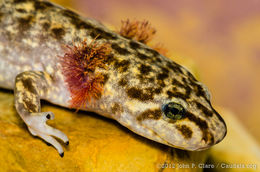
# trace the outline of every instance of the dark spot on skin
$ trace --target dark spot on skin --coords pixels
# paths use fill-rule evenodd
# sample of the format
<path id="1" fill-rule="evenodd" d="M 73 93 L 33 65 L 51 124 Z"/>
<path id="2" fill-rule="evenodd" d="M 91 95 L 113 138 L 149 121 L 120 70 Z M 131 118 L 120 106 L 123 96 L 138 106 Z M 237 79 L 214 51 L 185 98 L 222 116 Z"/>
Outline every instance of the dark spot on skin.
<path id="1" fill-rule="evenodd" d="M 114 63 L 118 62 L 118 59 L 112 54 L 110 54 L 106 60 L 106 63 L 109 64 L 113 63 L 114 61 Z"/>
<path id="2" fill-rule="evenodd" d="M 38 107 L 34 104 L 33 104 L 31 100 L 29 100 L 24 97 L 23 100 L 24 104 L 25 102 L 26 107 L 23 107 L 30 112 L 38 112 L 39 111 Z"/>
<path id="3" fill-rule="evenodd" d="M 198 109 L 200 109 L 203 113 L 204 114 L 208 117 L 212 117 L 213 116 L 213 112 L 211 111 L 203 105 L 200 103 L 195 101 L 195 103 Z"/>
<path id="4" fill-rule="evenodd" d="M 185 87 L 182 83 L 175 79 L 172 80 L 172 85 L 177 86 L 175 87 L 180 87 L 184 88 Z"/>
<path id="5" fill-rule="evenodd" d="M 147 78 L 150 83 L 154 83 L 155 81 L 155 80 L 152 76 L 151 78 Z"/>
<path id="6" fill-rule="evenodd" d="M 162 114 L 161 110 L 160 109 L 156 109 L 152 110 L 150 109 L 148 110 L 147 110 L 141 113 L 137 118 L 138 121 L 142 121 L 148 119 L 152 119 L 157 120 L 161 118 Z"/>
<path id="7" fill-rule="evenodd" d="M 162 92 L 162 88 L 158 87 L 160 88 L 157 88 L 153 89 L 154 93 L 156 94 L 160 94 Z"/>
<path id="8" fill-rule="evenodd" d="M 214 137 L 212 133 L 210 133 L 210 143 L 213 145 L 215 141 Z"/>
<path id="9" fill-rule="evenodd" d="M 140 44 L 139 44 L 136 42 L 132 40 L 132 42 L 131 40 L 129 44 L 131 48 L 135 50 L 140 48 L 141 47 Z"/>
<path id="10" fill-rule="evenodd" d="M 23 3 L 29 1 L 27 0 L 14 0 L 14 3 Z"/>
<path id="11" fill-rule="evenodd" d="M 174 97 L 174 93 L 172 91 L 168 91 L 166 92 L 167 94 L 169 99 L 172 99 L 170 98 Z"/>
<path id="12" fill-rule="evenodd" d="M 176 63 L 172 61 L 171 62 L 167 62 L 167 65 L 168 69 L 172 70 L 174 72 L 179 74 L 183 74 L 183 71 L 181 70 L 181 66 Z"/>
<path id="13" fill-rule="evenodd" d="M 186 86 L 188 83 L 187 79 L 183 77 L 182 80 L 183 84 L 184 82 Z"/>
<path id="14" fill-rule="evenodd" d="M 205 89 L 204 89 L 202 85 L 195 80 L 192 79 L 192 77 L 188 77 L 189 82 L 190 80 L 189 85 L 191 85 L 193 87 L 196 93 L 196 96 L 204 98 L 206 101 L 210 103 L 209 98 L 208 100 L 208 96 Z"/>
<path id="15" fill-rule="evenodd" d="M 138 65 L 139 74 L 138 74 L 135 76 L 139 79 L 140 83 L 146 84 L 150 83 L 150 84 L 154 83 L 155 85 L 155 77 L 151 75 L 148 75 L 152 72 L 153 73 L 154 71 L 150 65 L 142 64 L 139 67 Z"/>
<path id="16" fill-rule="evenodd" d="M 156 61 L 159 63 L 163 62 L 162 61 L 159 57 L 155 57 Z"/>
<path id="17" fill-rule="evenodd" d="M 161 67 L 161 69 L 163 72 L 164 73 L 169 73 L 169 70 L 167 68 L 163 67 Z"/>
<path id="18" fill-rule="evenodd" d="M 50 28 L 50 23 L 46 22 L 42 24 L 43 29 L 46 31 Z"/>
<path id="19" fill-rule="evenodd" d="M 173 63 L 169 62 L 167 62 L 167 67 L 172 70 L 176 67 Z"/>
<path id="20" fill-rule="evenodd" d="M 147 83 L 148 81 L 148 77 L 146 77 L 146 76 L 141 74 L 137 74 L 136 77 L 139 79 L 140 83 Z"/>
<path id="21" fill-rule="evenodd" d="M 27 79 L 22 79 L 21 81 L 25 89 L 34 94 L 37 94 L 37 91 L 35 87 L 33 87 L 33 80 L 30 78 L 25 78 Z"/>
<path id="22" fill-rule="evenodd" d="M 94 39 L 95 39 L 101 35 L 97 33 L 96 32 L 94 29 L 94 27 L 90 34 L 90 36 Z"/>
<path id="23" fill-rule="evenodd" d="M 17 12 L 22 13 L 26 13 L 27 11 L 23 9 L 17 9 L 16 8 Z"/>
<path id="24" fill-rule="evenodd" d="M 126 60 L 121 60 L 123 61 L 118 62 L 120 61 L 115 62 L 114 67 L 115 65 L 115 68 L 119 70 L 121 72 L 126 72 L 130 64 L 130 61 Z"/>
<path id="25" fill-rule="evenodd" d="M 53 7 L 53 4 L 49 3 L 51 2 L 43 1 L 35 1 L 34 6 L 35 10 L 44 10 L 48 8 Z"/>
<path id="26" fill-rule="evenodd" d="M 201 85 L 197 84 L 196 85 L 195 89 L 196 87 L 196 94 L 197 96 L 205 98 L 206 101 L 207 99 L 207 97 L 205 91 Z"/>
<path id="27" fill-rule="evenodd" d="M 136 99 L 142 101 L 153 100 L 153 94 L 150 92 L 148 92 L 144 93 L 143 90 L 133 87 L 132 87 L 128 89 L 127 90 L 127 95 L 131 98 Z"/>
<path id="28" fill-rule="evenodd" d="M 62 14 L 70 19 L 71 24 L 75 26 L 78 29 L 83 29 L 92 30 L 95 28 L 92 25 L 80 19 L 79 15 L 70 10 L 66 9 L 65 9 L 61 11 Z"/>
<path id="29" fill-rule="evenodd" d="M 191 81 L 189 82 L 197 82 L 196 78 L 188 71 L 187 70 L 187 74 L 189 77 L 187 78 Z"/>
<path id="30" fill-rule="evenodd" d="M 208 131 L 208 125 L 206 121 L 201 119 L 198 117 L 197 117 L 193 114 L 189 112 L 186 112 L 185 116 L 190 120 L 188 121 L 191 121 L 195 123 L 201 130 L 202 134 L 202 140 L 203 140 L 210 145 L 214 144 L 214 142 L 212 143 L 211 141 L 213 140 L 210 138 L 214 136 Z"/>
<path id="31" fill-rule="evenodd" d="M 141 75 L 145 75 L 149 74 L 149 72 L 153 69 L 149 66 L 144 64 L 141 64 L 140 68 L 139 66 L 139 70 L 141 74 Z"/>
<path id="32" fill-rule="evenodd" d="M 176 87 L 173 87 L 172 90 L 174 92 L 178 92 Z"/>
<path id="33" fill-rule="evenodd" d="M 77 29 L 93 29 L 94 27 L 90 24 L 79 19 L 78 21 L 74 21 L 74 25 L 75 25 Z"/>
<path id="34" fill-rule="evenodd" d="M 32 16 L 28 16 L 24 18 L 18 18 L 18 26 L 19 24 L 18 28 L 22 31 L 25 31 L 29 29 L 31 27 L 33 20 L 34 22 L 34 17 Z"/>
<path id="35" fill-rule="evenodd" d="M 158 80 L 157 78 L 156 82 L 157 80 L 157 83 L 160 87 L 164 88 L 166 85 L 163 80 Z"/>
<path id="36" fill-rule="evenodd" d="M 162 87 L 166 86 L 165 85 L 164 80 L 168 78 L 169 76 L 168 72 L 169 74 L 169 70 L 163 67 L 161 67 L 162 72 L 157 74 L 156 78 L 157 80 L 157 84 L 158 84 Z"/>
<path id="37" fill-rule="evenodd" d="M 179 95 L 183 98 L 187 99 L 189 98 L 191 93 L 191 89 L 189 85 L 188 84 L 184 85 L 182 83 L 175 79 L 172 80 L 172 86 L 173 84 L 172 92 L 170 89 L 168 95 L 170 98 L 172 95 L 172 98 L 175 94 L 175 96 Z M 177 93 L 177 88 L 181 88 L 185 89 L 186 93 L 185 91 L 185 94 L 179 93 Z"/>
<path id="38" fill-rule="evenodd" d="M 150 59 L 150 57 L 144 54 L 138 52 L 137 55 L 138 58 L 142 60 L 146 60 Z"/>
<path id="39" fill-rule="evenodd" d="M 123 87 L 127 85 L 128 81 L 126 79 L 122 78 L 121 78 L 118 84 Z"/>
<path id="40" fill-rule="evenodd" d="M 151 87 L 143 89 L 146 90 L 144 91 L 149 93 L 153 96 L 155 94 L 160 94 L 162 90 L 161 88 L 156 88 Z"/>
<path id="41" fill-rule="evenodd" d="M 142 74 L 138 74 L 135 76 L 139 79 L 140 83 L 145 84 L 152 83 L 152 80 L 154 83 L 154 78 L 148 77 L 150 75 L 145 75 L 141 73 Z"/>
<path id="42" fill-rule="evenodd" d="M 121 107 L 118 103 L 114 103 L 114 104 L 111 108 L 112 113 L 115 114 L 118 112 L 121 113 L 123 111 L 122 106 Z"/>
<path id="43" fill-rule="evenodd" d="M 169 77 L 168 73 L 159 73 L 157 76 L 157 80 L 163 80 Z"/>
<path id="44" fill-rule="evenodd" d="M 188 86 L 186 86 L 185 88 L 186 94 L 185 92 L 187 99 L 190 97 L 191 92 L 191 88 Z"/>
<path id="45" fill-rule="evenodd" d="M 95 37 L 98 41 L 98 39 L 115 40 L 117 38 L 116 35 L 111 33 L 107 32 L 100 28 L 95 28 L 91 31 L 90 36 L 94 39 Z"/>
<path id="46" fill-rule="evenodd" d="M 62 10 L 61 12 L 63 15 L 68 17 L 73 20 L 77 20 L 79 17 L 80 16 L 76 13 L 70 10 L 66 9 Z"/>
<path id="47" fill-rule="evenodd" d="M 52 35 L 53 37 L 58 40 L 62 39 L 65 34 L 65 31 L 61 28 L 53 28 L 51 29 Z"/>
<path id="48" fill-rule="evenodd" d="M 112 43 L 111 48 L 115 50 L 116 51 L 118 51 L 116 52 L 122 55 L 126 55 L 131 53 L 125 48 L 122 48 L 117 45 L 116 43 Z"/>
<path id="49" fill-rule="evenodd" d="M 160 55 L 156 50 L 149 48 L 145 48 L 145 50 L 149 53 L 150 53 L 155 57 L 159 56 Z"/>
<path id="50" fill-rule="evenodd" d="M 105 85 L 109 78 L 109 75 L 107 74 L 103 74 L 104 80 L 103 81 L 103 85 Z"/>
<path id="51" fill-rule="evenodd" d="M 208 125 L 207 125 L 206 121 L 203 120 L 198 117 L 197 117 L 193 114 L 189 112 L 186 112 L 186 115 L 185 115 L 189 120 L 193 122 L 198 126 L 199 126 L 199 128 L 203 130 L 207 130 L 208 129 Z"/>
<path id="52" fill-rule="evenodd" d="M 190 139 L 192 136 L 192 131 L 188 126 L 184 125 L 176 125 L 176 129 L 177 129 L 181 132 L 182 136 L 186 139 Z"/>
<path id="53" fill-rule="evenodd" d="M 213 145 L 214 143 L 214 139 L 213 134 L 207 131 L 208 132 L 203 132 L 203 135 L 202 140 L 203 140 L 209 145 Z"/>

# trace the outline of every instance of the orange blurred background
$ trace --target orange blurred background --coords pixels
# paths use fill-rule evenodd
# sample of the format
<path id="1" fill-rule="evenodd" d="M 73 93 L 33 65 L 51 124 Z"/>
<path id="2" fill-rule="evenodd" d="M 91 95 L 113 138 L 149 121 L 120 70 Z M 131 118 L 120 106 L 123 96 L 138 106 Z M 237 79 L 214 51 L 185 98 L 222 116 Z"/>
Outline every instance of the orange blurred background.
<path id="1" fill-rule="evenodd" d="M 160 0 L 69 0 L 54 0 L 54 2 L 73 9 L 84 16 L 96 19 L 104 23 L 120 28 L 121 20 L 128 19 L 148 19 L 157 30 L 155 40 L 163 44 L 169 51 L 168 55 L 180 63 L 185 59 L 191 59 L 195 63 L 200 75 L 199 80 L 206 84 L 211 91 L 213 104 L 231 109 L 260 144 L 260 105 L 259 101 L 260 93 L 260 6 L 260 0 L 252 0 L 248 1 L 242 0 L 214 0 L 210 1 L 202 0 Z"/>

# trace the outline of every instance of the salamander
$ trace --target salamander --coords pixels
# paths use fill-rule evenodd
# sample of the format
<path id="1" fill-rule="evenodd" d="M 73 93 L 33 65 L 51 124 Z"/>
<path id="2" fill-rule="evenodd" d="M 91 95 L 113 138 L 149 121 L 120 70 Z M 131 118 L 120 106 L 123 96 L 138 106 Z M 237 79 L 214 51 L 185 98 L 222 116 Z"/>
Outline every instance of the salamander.
<path id="1" fill-rule="evenodd" d="M 145 44 L 144 42 L 128 38 L 108 29 L 102 24 L 94 19 L 83 17 L 72 11 L 50 2 L 38 0 L 0 0 L 0 88 L 14 90 L 14 105 L 18 113 L 27 126 L 29 131 L 32 135 L 37 136 L 56 148 L 62 158 L 64 154 L 62 146 L 55 138 L 58 138 L 68 145 L 70 140 L 64 133 L 46 124 L 46 121 L 54 119 L 54 113 L 41 111 L 41 100 L 46 100 L 57 105 L 78 110 L 90 111 L 115 120 L 132 131 L 142 136 L 160 143 L 176 148 L 193 151 L 206 149 L 218 143 L 225 137 L 227 130 L 224 120 L 212 106 L 210 100 L 210 94 L 207 87 L 196 79 L 186 68 L 176 63 Z"/>

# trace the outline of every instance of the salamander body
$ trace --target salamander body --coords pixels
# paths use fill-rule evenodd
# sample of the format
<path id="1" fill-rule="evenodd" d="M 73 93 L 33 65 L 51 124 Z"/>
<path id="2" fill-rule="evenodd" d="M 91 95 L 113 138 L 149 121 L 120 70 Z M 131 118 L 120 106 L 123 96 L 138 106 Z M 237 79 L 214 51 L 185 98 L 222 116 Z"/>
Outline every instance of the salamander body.
<path id="1" fill-rule="evenodd" d="M 121 124 L 138 134 L 155 141 L 177 148 L 188 150 L 203 150 L 221 141 L 226 136 L 226 124 L 219 114 L 215 111 L 210 102 L 210 95 L 208 89 L 193 76 L 187 69 L 167 58 L 141 42 L 126 38 L 108 29 L 100 23 L 92 19 L 82 17 L 72 11 L 47 1 L 21 0 L 0 0 L 0 87 L 14 90 L 15 104 L 18 113 L 24 121 L 32 135 L 38 136 L 55 147 L 62 157 L 64 153 L 62 147 L 53 136 L 57 137 L 68 144 L 69 140 L 64 133 L 47 125 L 46 120 L 53 119 L 55 115 L 51 112 L 41 112 L 40 100 L 44 99 L 50 102 L 61 106 L 95 112 L 99 114 L 116 120 Z M 86 64 L 82 61 L 78 62 L 77 59 L 90 60 Z M 84 51 L 90 55 L 84 55 Z M 83 54 L 84 58 L 79 55 Z"/>

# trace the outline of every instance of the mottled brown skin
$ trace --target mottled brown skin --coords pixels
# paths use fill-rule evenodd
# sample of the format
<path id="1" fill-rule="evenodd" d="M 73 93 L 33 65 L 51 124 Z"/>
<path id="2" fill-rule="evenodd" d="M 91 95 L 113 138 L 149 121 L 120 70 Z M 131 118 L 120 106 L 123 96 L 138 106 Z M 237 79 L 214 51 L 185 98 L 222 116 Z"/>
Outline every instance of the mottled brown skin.
<path id="1" fill-rule="evenodd" d="M 85 39 L 90 43 L 94 38 L 99 43 L 110 43 L 112 51 L 106 62 L 107 69 L 96 68 L 95 72 L 101 72 L 104 77 L 104 90 L 99 99 L 90 102 L 80 109 L 96 112 L 104 116 L 112 118 L 136 133 L 153 140 L 170 146 L 187 150 L 200 150 L 205 149 L 221 141 L 226 134 L 226 126 L 224 121 L 211 105 L 209 93 L 206 87 L 195 79 L 191 73 L 183 67 L 142 43 L 123 37 L 109 30 L 97 21 L 88 18 L 84 18 L 69 10 L 55 5 L 47 1 L 19 0 L 0 0 L 0 7 L 0 61 L 0 87 L 15 90 L 15 105 L 19 114 L 24 120 L 32 134 L 37 135 L 45 140 L 47 136 L 56 135 L 51 132 L 47 131 L 45 137 L 36 132 L 45 132 L 46 128 L 38 128 L 42 120 L 29 120 L 33 117 L 51 114 L 40 111 L 40 99 L 45 99 L 53 103 L 69 108 L 71 96 L 64 78 L 58 56 L 63 56 L 65 52 L 64 45 L 80 44 Z M 174 102 L 182 105 L 186 111 L 185 117 L 179 120 L 173 120 L 166 117 L 162 111 L 162 106 L 170 102 Z M 47 141 L 56 147 L 62 156 L 64 150 L 52 140 Z M 66 137 L 61 134 L 64 142 L 68 141 Z"/>

